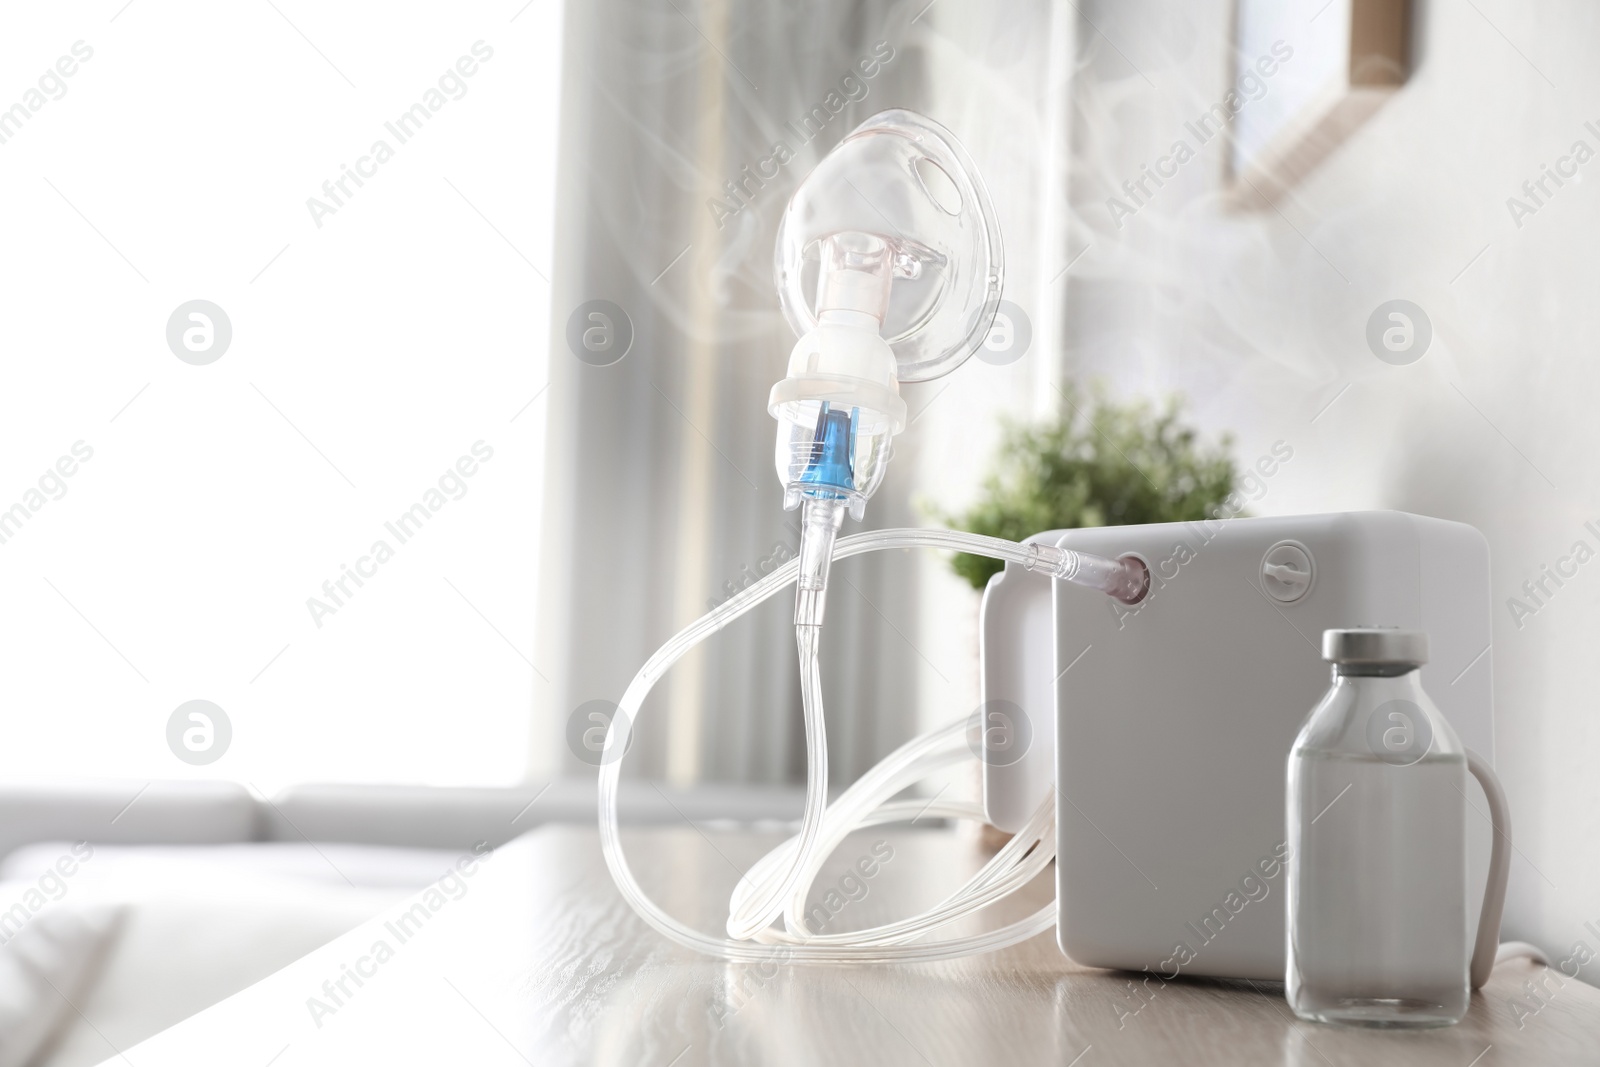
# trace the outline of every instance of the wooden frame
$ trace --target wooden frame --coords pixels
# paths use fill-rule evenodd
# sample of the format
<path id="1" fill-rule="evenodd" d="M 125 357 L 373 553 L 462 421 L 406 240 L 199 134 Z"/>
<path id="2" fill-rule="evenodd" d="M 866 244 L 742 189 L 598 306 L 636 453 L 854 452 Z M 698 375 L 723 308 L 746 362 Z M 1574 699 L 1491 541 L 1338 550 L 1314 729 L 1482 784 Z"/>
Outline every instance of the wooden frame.
<path id="1" fill-rule="evenodd" d="M 1280 56 L 1287 49 L 1293 57 L 1277 60 L 1275 76 L 1262 80 L 1267 90 L 1237 113 L 1228 160 L 1228 176 L 1243 202 L 1275 197 L 1311 172 L 1404 85 L 1409 71 L 1412 14 L 1409 0 L 1310 0 L 1287 4 L 1280 0 L 1238 0 L 1234 25 L 1234 87 L 1249 78 L 1258 54 Z"/>

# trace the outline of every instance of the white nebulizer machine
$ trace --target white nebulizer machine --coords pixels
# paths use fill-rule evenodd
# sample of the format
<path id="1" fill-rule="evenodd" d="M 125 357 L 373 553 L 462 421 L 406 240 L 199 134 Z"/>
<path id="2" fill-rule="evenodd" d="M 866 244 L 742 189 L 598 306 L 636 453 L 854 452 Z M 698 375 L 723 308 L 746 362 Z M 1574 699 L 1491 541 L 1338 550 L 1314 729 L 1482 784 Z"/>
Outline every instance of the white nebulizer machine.
<path id="1" fill-rule="evenodd" d="M 1300 725 L 1328 682 L 1317 648 L 1324 628 L 1372 626 L 1426 630 L 1434 653 L 1421 678 L 1464 744 L 1492 759 L 1488 547 L 1475 529 L 1456 523 L 1384 512 L 1052 531 L 1019 543 L 943 529 L 896 529 L 839 537 L 846 513 L 858 521 L 887 470 L 893 436 L 907 425 L 899 385 L 951 372 L 984 344 L 1002 294 L 1004 255 L 992 205 L 965 151 L 945 128 L 901 109 L 873 116 L 839 143 L 797 188 L 779 228 L 774 267 L 781 304 L 799 339 L 769 400 L 785 507 L 802 511 L 800 553 L 677 634 L 642 666 L 618 704 L 599 769 L 599 825 L 604 856 L 623 898 L 652 926 L 670 939 L 720 959 L 843 962 L 927 961 L 991 951 L 1056 928 L 1062 949 L 1078 963 L 1153 972 L 1282 980 L 1285 966 L 1285 762 Z M 697 931 L 664 912 L 637 885 L 620 844 L 617 809 L 622 754 L 648 691 L 694 645 L 792 584 L 808 759 L 806 801 L 799 832 L 754 864 L 733 893 L 724 938 Z M 831 560 L 865 552 L 911 547 L 955 550 L 1005 561 L 984 595 L 981 624 L 983 705 L 977 713 L 904 744 L 830 803 L 818 652 Z M 821 934 L 808 927 L 806 892 L 828 855 L 853 830 L 922 816 L 985 821 L 1014 834 L 962 888 L 926 912 L 868 930 Z M 1057 902 L 1024 919 L 979 935 L 929 936 L 1025 885 L 1056 862 Z M 896 797 L 928 776 L 974 758 L 968 738 L 983 736 L 983 802 Z M 1487 827 L 1468 842 L 1469 861 L 1487 866 Z"/>

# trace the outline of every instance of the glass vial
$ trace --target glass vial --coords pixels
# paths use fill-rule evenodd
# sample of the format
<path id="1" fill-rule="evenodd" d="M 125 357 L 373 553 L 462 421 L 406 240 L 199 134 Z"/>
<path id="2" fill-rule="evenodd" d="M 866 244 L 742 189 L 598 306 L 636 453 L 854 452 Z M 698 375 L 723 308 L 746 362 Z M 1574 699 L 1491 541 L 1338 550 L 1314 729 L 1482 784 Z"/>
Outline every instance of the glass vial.
<path id="1" fill-rule="evenodd" d="M 1459 1022 L 1468 1009 L 1471 938 L 1467 908 L 1465 815 L 1468 762 L 1461 742 L 1422 688 L 1418 668 L 1427 661 L 1427 635 L 1413 630 L 1354 629 L 1325 631 L 1322 657 L 1333 664 L 1333 685 L 1307 719 L 1290 754 L 1287 779 L 1287 1000 L 1298 1017 L 1314 1021 L 1384 1027 L 1444 1026 Z"/>

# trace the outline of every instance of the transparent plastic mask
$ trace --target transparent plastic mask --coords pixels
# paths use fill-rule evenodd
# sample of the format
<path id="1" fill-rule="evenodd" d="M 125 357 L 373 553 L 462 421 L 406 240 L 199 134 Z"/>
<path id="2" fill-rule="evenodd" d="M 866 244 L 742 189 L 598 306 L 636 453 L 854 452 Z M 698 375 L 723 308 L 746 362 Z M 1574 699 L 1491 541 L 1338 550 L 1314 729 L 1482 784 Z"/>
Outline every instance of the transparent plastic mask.
<path id="1" fill-rule="evenodd" d="M 908 111 L 892 109 L 871 117 L 830 151 L 798 188 L 782 217 L 775 250 L 775 277 L 781 304 L 795 334 L 803 336 L 818 326 L 821 309 L 844 308 L 874 314 L 896 361 L 899 381 L 923 381 L 950 372 L 976 350 L 988 334 L 1003 286 L 1003 252 L 997 220 L 982 181 L 967 154 L 949 131 L 931 120 Z M 849 266 L 848 271 L 824 271 L 824 263 Z"/>

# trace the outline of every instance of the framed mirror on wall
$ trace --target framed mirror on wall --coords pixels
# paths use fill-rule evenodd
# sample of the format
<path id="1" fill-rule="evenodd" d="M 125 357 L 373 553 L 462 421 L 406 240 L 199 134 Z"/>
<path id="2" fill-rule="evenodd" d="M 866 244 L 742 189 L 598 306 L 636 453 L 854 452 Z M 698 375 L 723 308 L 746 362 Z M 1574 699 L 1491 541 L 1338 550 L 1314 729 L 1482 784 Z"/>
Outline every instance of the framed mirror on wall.
<path id="1" fill-rule="evenodd" d="M 1227 163 L 1229 175 L 1243 204 L 1275 198 L 1312 170 L 1376 112 L 1405 83 L 1409 73 L 1412 11 L 1408 0 L 1236 0 L 1233 34 L 1235 65 L 1233 76 L 1233 137 Z"/>

